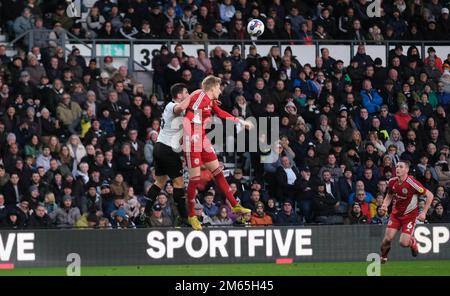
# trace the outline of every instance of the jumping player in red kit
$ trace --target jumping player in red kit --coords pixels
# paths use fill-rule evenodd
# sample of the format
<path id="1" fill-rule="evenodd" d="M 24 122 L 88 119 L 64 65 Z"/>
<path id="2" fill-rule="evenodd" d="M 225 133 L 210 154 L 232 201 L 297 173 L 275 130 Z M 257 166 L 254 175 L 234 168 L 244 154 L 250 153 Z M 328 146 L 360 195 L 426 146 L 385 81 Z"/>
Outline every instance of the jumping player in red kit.
<path id="1" fill-rule="evenodd" d="M 416 257 L 418 254 L 418 245 L 416 240 L 413 236 L 414 228 L 417 220 L 424 221 L 428 210 L 433 199 L 433 194 L 412 176 L 408 175 L 409 169 L 409 163 L 405 161 L 399 161 L 396 166 L 396 177 L 389 179 L 388 185 L 387 194 L 382 205 L 382 210 L 387 212 L 389 206 L 393 201 L 393 207 L 384 238 L 381 247 L 381 263 L 386 263 L 388 254 L 390 250 L 392 241 L 399 230 L 401 230 L 401 234 L 399 242 L 402 247 L 411 248 L 412 256 Z M 426 196 L 426 203 L 423 210 L 419 215 L 418 208 L 418 197 L 422 195 Z"/>
<path id="2" fill-rule="evenodd" d="M 183 123 L 184 132 L 183 139 L 183 145 L 185 154 L 185 158 L 189 171 L 189 181 L 187 190 L 188 206 L 188 221 L 195 230 L 201 230 L 202 227 L 195 213 L 195 204 L 196 190 L 197 186 L 200 181 L 201 167 L 202 164 L 211 172 L 217 185 L 224 194 L 232 207 L 232 211 L 238 213 L 247 213 L 251 211 L 243 207 L 237 202 L 230 190 L 229 184 L 226 180 L 218 161 L 216 154 L 209 140 L 206 136 L 205 128 L 210 121 L 212 115 L 216 115 L 220 118 L 224 119 L 231 120 L 249 129 L 253 127 L 252 123 L 235 117 L 222 109 L 218 105 L 218 99 L 221 92 L 220 85 L 221 79 L 214 76 L 208 76 L 202 82 L 202 89 L 193 93 L 190 103 L 186 111 L 185 119 Z"/>

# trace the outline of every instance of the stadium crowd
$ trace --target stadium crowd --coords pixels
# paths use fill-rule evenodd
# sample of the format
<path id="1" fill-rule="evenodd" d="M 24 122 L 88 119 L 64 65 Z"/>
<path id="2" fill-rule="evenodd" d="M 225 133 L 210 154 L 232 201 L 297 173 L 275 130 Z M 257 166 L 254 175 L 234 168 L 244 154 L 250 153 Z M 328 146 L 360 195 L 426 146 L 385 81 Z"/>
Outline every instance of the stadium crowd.
<path id="1" fill-rule="evenodd" d="M 51 33 L 34 34 L 32 50 L 12 57 L 6 55 L 6 46 L 0 45 L 0 225 L 11 228 L 42 227 L 106 227 L 123 228 L 173 226 L 183 224 L 172 199 L 173 187 L 169 182 L 153 204 L 146 204 L 145 194 L 154 180 L 152 150 L 160 129 L 162 109 L 169 98 L 170 86 L 178 82 L 185 83 L 190 92 L 197 89 L 205 75 L 213 74 L 222 78 L 222 108 L 241 118 L 279 117 L 280 137 L 271 150 L 236 154 L 220 153 L 221 160 L 236 163 L 228 178 L 232 192 L 253 213 L 235 217 L 205 170 L 195 211 L 204 225 L 297 225 L 305 223 L 332 224 L 386 224 L 389 216 L 380 210 L 389 178 L 395 176 L 395 165 L 401 158 L 411 162 L 411 173 L 436 195 L 427 219 L 429 223 L 449 222 L 450 160 L 450 56 L 438 57 L 433 47 L 427 47 L 427 56 L 421 57 L 417 47 L 404 45 L 399 41 L 390 53 L 385 68 L 380 58 L 366 55 L 364 40 L 447 40 L 450 32 L 448 1 L 384 1 L 381 18 L 368 18 L 366 11 L 369 1 L 248 1 L 244 0 L 202 1 L 120 1 L 117 5 L 108 0 L 91 1 L 86 19 L 87 29 L 66 16 L 64 1 L 8 1 L 2 1 L 1 27 L 12 37 L 31 29 L 51 28 Z M 215 45 L 209 54 L 200 49 L 196 56 L 187 56 L 180 41 L 172 53 L 164 44 L 153 60 L 155 94 L 146 93 L 143 85 L 123 66 L 116 69 L 110 56 L 104 58 L 104 66 L 100 68 L 95 58 L 87 63 L 76 47 L 67 57 L 56 41 L 66 29 L 78 36 L 92 38 L 192 39 L 202 41 L 213 39 L 247 39 L 246 23 L 249 18 L 260 18 L 266 23 L 266 31 L 259 39 L 312 40 L 333 38 L 362 41 L 349 65 L 333 58 L 333 53 L 323 47 L 314 65 L 304 63 L 287 45 L 282 52 L 274 45 L 269 52 L 260 52 L 254 44 L 245 58 L 237 44 L 230 53 Z M 150 218 L 144 214 L 144 206 L 153 207 Z M 424 201 L 419 199 L 419 208 L 423 208 Z"/>

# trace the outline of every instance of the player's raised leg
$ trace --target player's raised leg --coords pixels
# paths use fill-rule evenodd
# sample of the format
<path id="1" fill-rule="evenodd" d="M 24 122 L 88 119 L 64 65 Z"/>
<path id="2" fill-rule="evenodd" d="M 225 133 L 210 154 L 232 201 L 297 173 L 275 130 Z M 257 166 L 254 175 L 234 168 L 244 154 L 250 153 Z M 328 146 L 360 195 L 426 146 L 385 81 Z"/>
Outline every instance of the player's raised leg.
<path id="1" fill-rule="evenodd" d="M 413 236 L 406 233 L 402 233 L 399 241 L 400 245 L 405 248 L 409 248 L 411 249 L 411 253 L 413 257 L 417 257 L 418 253 L 418 245 L 416 240 Z"/>
<path id="2" fill-rule="evenodd" d="M 251 212 L 251 210 L 243 207 L 238 203 L 231 192 L 230 187 L 227 181 L 224 176 L 222 166 L 221 168 L 217 159 L 210 161 L 205 163 L 205 166 L 212 174 L 216 183 L 220 189 L 225 195 L 227 199 L 230 203 L 232 207 L 232 211 L 236 213 L 247 213 Z"/>

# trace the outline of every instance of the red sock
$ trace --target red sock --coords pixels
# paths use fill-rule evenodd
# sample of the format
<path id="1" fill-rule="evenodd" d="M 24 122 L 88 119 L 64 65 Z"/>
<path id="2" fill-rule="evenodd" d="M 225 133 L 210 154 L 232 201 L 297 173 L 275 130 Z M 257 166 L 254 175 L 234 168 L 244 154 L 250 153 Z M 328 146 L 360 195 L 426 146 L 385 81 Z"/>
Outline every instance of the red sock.
<path id="1" fill-rule="evenodd" d="M 222 171 L 219 167 L 216 170 L 212 172 L 213 175 L 216 183 L 220 189 L 225 195 L 229 202 L 230 202 L 231 206 L 235 206 L 238 203 L 233 195 L 230 190 L 230 186 L 226 180 Z"/>
<path id="2" fill-rule="evenodd" d="M 189 179 L 189 181 L 187 189 L 188 209 L 188 217 L 192 217 L 195 216 L 195 205 L 196 201 L 195 200 L 196 196 L 196 192 L 197 186 L 200 181 L 200 176 L 196 176 Z"/>

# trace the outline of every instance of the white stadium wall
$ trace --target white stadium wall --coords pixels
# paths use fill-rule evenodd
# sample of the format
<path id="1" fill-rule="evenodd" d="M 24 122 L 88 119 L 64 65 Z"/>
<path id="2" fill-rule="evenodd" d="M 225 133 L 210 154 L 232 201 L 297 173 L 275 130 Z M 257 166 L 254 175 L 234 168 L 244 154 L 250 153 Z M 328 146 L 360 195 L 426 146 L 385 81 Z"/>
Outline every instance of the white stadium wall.
<path id="1" fill-rule="evenodd" d="M 126 44 L 96 44 L 95 53 L 98 58 L 110 55 L 114 57 L 115 61 L 115 66 L 128 65 L 128 58 L 132 58 L 135 62 L 135 71 L 151 71 L 152 51 L 161 49 L 161 43 L 157 44 L 133 44 L 133 46 Z M 281 51 L 282 55 L 287 46 L 290 46 L 294 54 L 301 64 L 308 64 L 315 65 L 316 49 L 316 45 L 295 45 L 281 44 Z M 328 48 L 331 56 L 337 60 L 339 59 L 343 60 L 345 65 L 349 65 L 352 55 L 351 47 L 353 46 L 353 54 L 357 53 L 357 45 L 351 45 L 319 44 L 319 56 L 321 48 Z M 223 44 L 215 43 L 206 45 L 200 44 L 183 44 L 184 52 L 190 56 L 197 56 L 197 49 L 208 49 L 208 54 L 218 45 L 229 54 L 234 44 Z M 378 57 L 382 59 L 383 67 L 387 64 L 386 47 L 383 45 L 366 45 L 366 53 L 374 59 Z M 79 48 L 82 56 L 89 60 L 93 54 L 93 49 L 83 44 L 68 44 L 66 48 L 70 52 L 73 46 Z M 430 45 L 435 48 L 437 55 L 444 61 L 450 52 L 450 46 Z M 258 53 L 262 56 L 266 56 L 273 45 L 261 44 L 257 45 Z M 248 56 L 250 44 L 245 44 L 243 52 L 244 56 Z M 170 50 L 173 51 L 176 43 L 170 43 Z M 406 54 L 409 45 L 405 44 L 403 52 Z M 421 50 L 420 44 L 417 44 L 420 54 Z M 393 49 L 395 45 L 390 45 L 388 49 Z M 425 54 L 429 46 L 425 45 Z"/>

